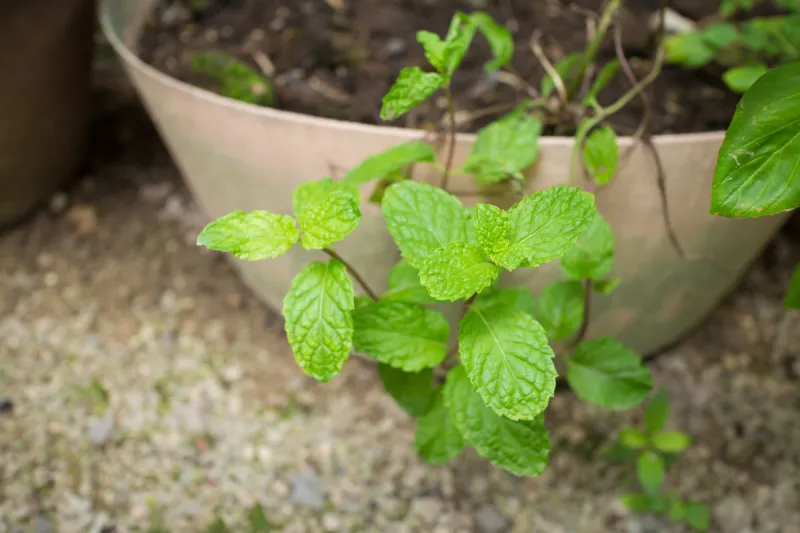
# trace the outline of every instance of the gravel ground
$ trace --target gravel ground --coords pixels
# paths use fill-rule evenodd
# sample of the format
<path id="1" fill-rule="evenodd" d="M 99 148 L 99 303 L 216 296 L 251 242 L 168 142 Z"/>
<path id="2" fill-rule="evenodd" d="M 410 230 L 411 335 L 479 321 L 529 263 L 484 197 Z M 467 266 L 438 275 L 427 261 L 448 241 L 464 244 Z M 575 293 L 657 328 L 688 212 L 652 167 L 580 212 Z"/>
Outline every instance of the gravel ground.
<path id="1" fill-rule="evenodd" d="M 114 113 L 101 113 L 92 172 L 67 192 L 57 194 L 40 214 L 0 238 L 0 532 L 223 532 L 219 518 L 233 531 L 251 531 L 248 509 L 264 509 L 268 524 L 262 529 L 288 532 L 363 531 L 387 533 L 436 532 L 642 533 L 684 531 L 679 527 L 648 516 L 632 516 L 617 503 L 630 469 L 598 458 L 621 425 L 636 421 L 641 413 L 612 414 L 584 405 L 566 391 L 554 399 L 548 420 L 554 443 L 550 468 L 538 479 L 519 479 L 493 469 L 471 452 L 446 467 L 428 467 L 412 453 L 413 425 L 382 391 L 374 368 L 358 360 L 349 363 L 341 377 L 319 386 L 296 368 L 281 332 L 280 316 L 262 306 L 246 289 L 223 258 L 193 245 L 203 219 L 125 85 L 97 100 Z M 753 268 L 742 285 L 692 337 L 651 363 L 657 383 L 673 397 L 672 426 L 690 432 L 696 444 L 674 464 L 668 476 L 670 489 L 711 506 L 715 532 L 800 532 L 800 318 L 782 311 L 779 302 L 793 262 L 800 256 L 799 238 L 783 233 Z"/>

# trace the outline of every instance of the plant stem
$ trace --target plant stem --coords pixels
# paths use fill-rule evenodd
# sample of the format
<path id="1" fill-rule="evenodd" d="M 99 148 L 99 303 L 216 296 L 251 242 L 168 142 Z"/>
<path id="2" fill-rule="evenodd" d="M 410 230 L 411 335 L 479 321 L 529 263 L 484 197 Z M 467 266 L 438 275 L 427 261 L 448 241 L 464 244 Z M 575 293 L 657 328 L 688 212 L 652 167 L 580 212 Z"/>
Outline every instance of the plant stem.
<path id="1" fill-rule="evenodd" d="M 590 314 L 591 298 L 593 287 L 593 281 L 590 279 L 586 279 L 584 286 L 584 308 L 582 320 L 580 327 L 572 343 L 571 349 L 573 349 L 579 345 L 584 339 L 588 330 L 590 319 Z"/>
<path id="2" fill-rule="evenodd" d="M 350 274 L 366 293 L 372 300 L 376 300 L 379 298 L 376 294 L 367 284 L 363 278 L 350 264 L 331 248 L 325 248 L 323 251 L 332 258 L 342 263 Z"/>
<path id="3" fill-rule="evenodd" d="M 448 151 L 446 159 L 445 171 L 442 178 L 441 187 L 445 191 L 447 190 L 449 175 L 451 171 L 453 162 L 456 140 L 456 126 L 455 105 L 449 82 L 444 86 L 444 91 L 447 102 L 448 109 L 449 131 L 448 130 L 449 136 Z"/>
<path id="4" fill-rule="evenodd" d="M 556 69 L 546 56 L 539 42 L 541 38 L 541 32 L 537 29 L 531 37 L 530 45 L 532 52 L 540 63 L 552 81 L 555 89 L 558 94 L 562 105 L 565 106 L 568 102 L 568 94 L 562 78 Z"/>
<path id="5" fill-rule="evenodd" d="M 656 78 L 660 74 L 665 54 L 664 45 L 664 21 L 666 6 L 666 0 L 662 0 L 658 43 L 655 58 L 650 72 L 638 83 L 611 105 L 601 109 L 597 114 L 581 123 L 575 136 L 575 143 L 573 147 L 570 170 L 570 179 L 573 183 L 579 157 L 588 133 L 610 116 L 618 112 L 649 86 Z"/>
<path id="6" fill-rule="evenodd" d="M 568 89 L 567 94 L 570 99 L 574 98 L 581 85 L 582 80 L 588 67 L 594 60 L 605 38 L 614 16 L 620 7 L 621 0 L 609 0 L 608 4 L 601 15 L 595 35 L 589 43 L 584 54 L 582 56 L 579 63 L 578 75 L 570 81 L 570 85 Z"/>

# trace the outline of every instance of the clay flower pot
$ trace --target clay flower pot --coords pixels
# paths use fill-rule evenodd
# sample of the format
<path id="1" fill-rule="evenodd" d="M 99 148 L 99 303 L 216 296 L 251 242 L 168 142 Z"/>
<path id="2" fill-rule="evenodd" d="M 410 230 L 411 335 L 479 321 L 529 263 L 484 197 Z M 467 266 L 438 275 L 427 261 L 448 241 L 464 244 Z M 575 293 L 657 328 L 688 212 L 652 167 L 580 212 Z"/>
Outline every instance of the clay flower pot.
<path id="1" fill-rule="evenodd" d="M 65 180 L 75 175 L 84 157 L 88 142 L 91 63 L 94 31 L 94 0 L 2 0 L 0 8 L 0 226 L 17 221 L 48 196 Z"/>
<path id="2" fill-rule="evenodd" d="M 786 218 L 782 216 L 736 221 L 708 215 L 713 169 L 724 132 L 658 136 L 653 140 L 665 166 L 665 178 L 672 222 L 688 259 L 680 258 L 666 231 L 654 162 L 645 148 L 636 147 L 611 184 L 596 195 L 599 208 L 616 232 L 617 254 L 613 275 L 623 278 L 622 284 L 611 296 L 594 298 L 590 336 L 610 334 L 644 353 L 653 352 L 676 340 L 703 319 L 731 288 Z M 156 0 L 103 0 L 101 14 L 103 29 L 125 66 L 201 208 L 213 219 L 234 210 L 265 209 L 279 213 L 291 213 L 291 195 L 297 184 L 329 175 L 331 166 L 347 170 L 370 155 L 402 142 L 423 137 L 420 131 L 336 121 L 240 103 L 176 80 L 142 62 L 132 50 L 142 24 Z M 400 257 L 384 226 L 379 207 L 366 202 L 372 186 L 364 187 L 363 222 L 337 249 L 378 289 L 384 287 L 388 270 Z M 313 257 L 300 247 L 276 260 L 234 263 L 248 284 L 270 305 L 279 309 L 293 275 Z M 528 192 L 567 182 L 572 138 L 543 137 L 539 160 L 528 174 Z M 521 269 L 506 277 L 507 283 L 538 290 L 560 274 L 557 262 L 538 269 Z M 467 134 L 457 136 L 456 165 L 469 153 L 476 137 Z M 477 191 L 470 177 L 453 177 L 451 189 Z M 491 202 L 489 198 L 470 196 L 470 202 Z M 622 138 L 623 151 L 634 141 Z"/>

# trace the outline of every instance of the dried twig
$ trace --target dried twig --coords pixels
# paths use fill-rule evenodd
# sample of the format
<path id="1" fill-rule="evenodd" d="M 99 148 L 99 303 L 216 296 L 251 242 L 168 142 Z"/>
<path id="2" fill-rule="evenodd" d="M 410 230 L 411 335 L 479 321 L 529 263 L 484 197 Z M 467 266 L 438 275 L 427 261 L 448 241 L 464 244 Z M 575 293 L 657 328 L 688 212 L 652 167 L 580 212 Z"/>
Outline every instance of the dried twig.
<path id="1" fill-rule="evenodd" d="M 568 94 L 563 80 L 560 75 L 545 54 L 540 43 L 541 33 L 538 29 L 532 36 L 530 42 L 530 46 L 533 53 L 552 80 L 560 99 L 565 106 L 569 102 Z"/>

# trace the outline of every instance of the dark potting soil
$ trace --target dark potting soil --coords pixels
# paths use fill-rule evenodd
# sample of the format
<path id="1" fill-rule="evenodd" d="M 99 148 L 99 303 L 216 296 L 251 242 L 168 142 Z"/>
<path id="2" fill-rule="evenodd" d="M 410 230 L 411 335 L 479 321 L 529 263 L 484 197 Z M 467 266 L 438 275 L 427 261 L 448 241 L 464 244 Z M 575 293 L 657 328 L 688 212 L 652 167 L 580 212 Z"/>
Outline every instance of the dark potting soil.
<path id="1" fill-rule="evenodd" d="M 274 83 L 277 107 L 313 115 L 367 123 L 382 123 L 379 114 L 381 100 L 403 67 L 416 65 L 427 68 L 422 47 L 416 43 L 415 32 L 424 28 L 444 36 L 454 11 L 484 10 L 510 29 L 515 37 L 514 71 L 536 88 L 545 72 L 530 50 L 530 36 L 537 30 L 542 31 L 542 47 L 552 62 L 586 46 L 587 16 L 600 10 L 605 0 L 165 0 L 155 9 L 139 40 L 139 53 L 145 61 L 176 78 L 216 91 L 215 83 L 192 68 L 192 58 L 199 52 L 222 51 L 268 74 Z M 723 85 L 719 72 L 667 66 L 647 92 L 652 107 L 647 131 L 652 133 L 713 131 L 726 128 L 739 99 Z M 457 108 L 463 113 L 510 105 L 526 95 L 483 71 L 483 65 L 490 56 L 489 47 L 478 35 L 452 82 Z M 626 0 L 620 23 L 625 52 L 639 80 L 650 71 L 652 46 L 645 28 L 646 11 L 659 2 L 650 0 Z M 396 122 L 399 126 L 431 127 L 441 122 L 447 105 L 442 97 L 432 99 Z M 609 120 L 619 133 L 632 133 L 641 121 L 644 107 L 638 98 Z M 685 15 L 697 20 L 715 13 L 720 0 L 681 0 L 671 3 Z M 603 105 L 614 101 L 631 87 L 621 71 L 598 98 Z M 598 65 L 615 57 L 613 43 L 608 41 L 599 55 Z M 473 131 L 496 115 L 464 125 L 461 129 Z M 549 133 L 568 133 L 575 126 L 549 127 Z"/>

